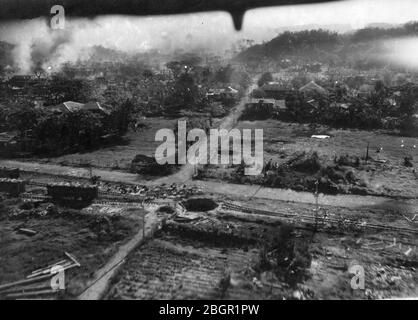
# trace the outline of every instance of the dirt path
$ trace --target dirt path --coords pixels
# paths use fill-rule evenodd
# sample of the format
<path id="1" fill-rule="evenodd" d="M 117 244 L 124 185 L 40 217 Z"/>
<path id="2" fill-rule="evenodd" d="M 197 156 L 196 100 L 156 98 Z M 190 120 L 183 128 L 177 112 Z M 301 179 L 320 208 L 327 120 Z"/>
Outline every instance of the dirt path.
<path id="1" fill-rule="evenodd" d="M 298 203 L 315 204 L 316 200 L 313 193 L 297 191 L 286 189 L 272 188 L 262 187 L 258 185 L 248 185 L 224 183 L 213 181 L 204 181 L 194 180 L 188 184 L 199 187 L 205 194 L 205 192 L 225 195 L 246 200 L 257 199 L 264 199 Z M 397 208 L 401 207 L 406 208 L 412 208 L 418 213 L 418 199 L 397 199 L 385 197 L 375 196 L 343 195 L 330 195 L 320 194 L 318 200 L 320 205 L 350 208 L 378 207 Z"/>
<path id="2" fill-rule="evenodd" d="M 219 125 L 217 129 L 223 129 L 230 130 L 235 127 L 241 115 L 245 108 L 246 103 L 248 102 L 250 93 L 254 88 L 256 84 L 252 84 L 247 90 L 243 97 L 238 104 L 231 112 L 228 116 L 225 117 Z M 181 183 L 185 183 L 193 178 L 195 170 L 195 166 L 188 163 L 183 166 L 181 170 L 174 174 L 170 176 L 154 180 L 153 184 L 159 185 L 162 184 Z M 204 143 L 208 145 L 208 138 L 199 141 L 200 144 Z M 215 155 L 210 155 L 210 159 L 211 159 L 218 154 L 213 154 Z M 253 82 L 255 83 L 256 78 Z"/>
<path id="3" fill-rule="evenodd" d="M 142 227 L 146 230 L 141 229 L 129 242 L 119 248 L 118 252 L 111 258 L 107 264 L 95 273 L 94 278 L 89 286 L 78 298 L 78 300 L 98 300 L 102 298 L 107 289 L 112 278 L 123 264 L 127 256 L 147 238 L 149 238 L 155 231 L 158 226 L 158 221 L 155 214 L 150 213 L 146 215 L 145 226 Z"/>
<path id="4" fill-rule="evenodd" d="M 139 180 L 138 175 L 125 172 L 92 168 L 91 171 L 89 169 L 77 167 L 66 166 L 51 164 L 46 164 L 34 162 L 24 162 L 9 160 L 0 160 L 0 167 L 14 168 L 18 168 L 23 171 L 34 173 L 73 177 L 89 179 L 90 177 L 90 171 L 93 176 L 100 176 L 102 180 L 112 182 L 130 183 L 135 184 L 139 183 L 144 184 L 149 184 L 149 182 Z"/>

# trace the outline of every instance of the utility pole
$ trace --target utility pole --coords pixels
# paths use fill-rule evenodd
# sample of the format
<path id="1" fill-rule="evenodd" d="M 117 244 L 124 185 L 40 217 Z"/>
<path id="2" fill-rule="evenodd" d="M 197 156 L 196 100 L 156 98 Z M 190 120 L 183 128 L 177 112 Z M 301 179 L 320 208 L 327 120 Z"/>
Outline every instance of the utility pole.
<path id="1" fill-rule="evenodd" d="M 316 232 L 318 227 L 319 211 L 319 191 L 318 189 L 319 181 L 318 179 L 315 183 L 315 230 Z"/>
<path id="2" fill-rule="evenodd" d="M 370 142 L 368 142 L 366 152 L 366 164 L 368 162 L 369 156 L 369 150 Z"/>

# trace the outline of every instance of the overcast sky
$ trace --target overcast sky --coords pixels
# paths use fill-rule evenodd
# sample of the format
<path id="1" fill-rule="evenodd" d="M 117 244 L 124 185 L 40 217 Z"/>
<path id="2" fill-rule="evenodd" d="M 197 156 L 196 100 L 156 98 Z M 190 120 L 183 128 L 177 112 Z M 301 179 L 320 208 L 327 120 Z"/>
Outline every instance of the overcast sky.
<path id="1" fill-rule="evenodd" d="M 160 44 L 160 41 L 167 42 L 181 40 L 179 45 L 184 45 L 182 40 L 193 41 L 200 43 L 214 39 L 234 39 L 244 37 L 250 37 L 256 40 L 266 40 L 273 36 L 275 30 L 313 24 L 326 26 L 338 24 L 349 25 L 354 28 L 360 28 L 374 22 L 397 23 L 402 23 L 413 20 L 418 20 L 418 1 L 414 0 L 349 0 L 339 2 L 314 5 L 286 6 L 259 9 L 248 11 L 245 17 L 242 32 L 235 32 L 230 16 L 225 13 L 204 13 L 176 16 L 152 17 L 99 17 L 92 21 L 79 20 L 70 22 L 67 27 L 73 31 L 75 40 L 82 43 L 87 42 L 93 44 L 99 43 L 111 46 L 117 46 L 131 50 L 144 49 Z M 0 29 L 0 38 L 14 43 L 46 35 L 48 31 L 43 21 L 33 21 L 8 24 Z"/>
<path id="2" fill-rule="evenodd" d="M 418 0 L 349 0 L 340 2 L 311 5 L 288 6 L 258 9 L 246 12 L 243 29 L 240 33 L 234 30 L 231 17 L 225 13 L 202 13 L 186 15 L 149 17 L 126 17 L 118 16 L 98 17 L 93 20 L 82 19 L 67 21 L 65 34 L 69 37 L 68 41 L 61 41 L 57 50 L 73 58 L 77 56 L 83 48 L 100 44 L 108 47 L 121 49 L 130 52 L 140 52 L 156 48 L 167 51 L 180 48 L 186 48 L 190 49 L 202 47 L 221 51 L 229 48 L 232 43 L 241 38 L 250 38 L 259 42 L 271 39 L 284 28 L 292 28 L 308 25 L 324 26 L 337 25 L 343 25 L 354 28 L 360 28 L 372 23 L 385 23 L 398 24 L 418 19 Z M 57 36 L 57 32 L 51 31 L 46 22 L 39 19 L 5 24 L 0 26 L 0 40 L 5 40 L 20 46 L 19 55 L 23 60 L 28 48 L 39 42 L 47 44 L 54 41 Z"/>
<path id="3" fill-rule="evenodd" d="M 256 26 L 260 24 L 274 24 L 280 26 L 291 26 L 303 24 L 350 24 L 356 28 L 360 28 L 368 24 L 377 22 L 396 23 L 401 23 L 413 20 L 418 20 L 418 1 L 414 0 L 349 0 L 340 2 L 311 5 L 280 7 L 269 9 L 262 9 L 254 10 L 248 14 L 247 27 Z"/>

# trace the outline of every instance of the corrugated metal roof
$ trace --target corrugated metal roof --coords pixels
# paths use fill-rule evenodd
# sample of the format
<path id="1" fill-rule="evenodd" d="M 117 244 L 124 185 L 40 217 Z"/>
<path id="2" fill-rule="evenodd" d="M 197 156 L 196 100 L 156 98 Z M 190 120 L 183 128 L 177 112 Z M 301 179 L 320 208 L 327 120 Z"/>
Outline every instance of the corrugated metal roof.
<path id="1" fill-rule="evenodd" d="M 322 87 L 314 82 L 315 81 L 312 81 L 307 84 L 303 86 L 298 90 L 301 91 L 312 91 L 319 92 L 324 94 L 327 93 L 327 90 Z"/>
<path id="2" fill-rule="evenodd" d="M 86 111 L 100 111 L 104 113 L 109 114 L 109 111 L 100 105 L 100 103 L 96 102 L 90 102 L 86 104 L 70 101 L 68 101 L 61 104 L 54 106 L 47 107 L 48 109 L 52 111 L 63 112 L 69 112 Z"/>
<path id="3" fill-rule="evenodd" d="M 71 112 L 75 112 L 81 110 L 83 108 L 84 104 L 71 101 L 67 101 L 69 102 L 64 102 L 63 104 L 68 111 Z"/>
<path id="4" fill-rule="evenodd" d="M 262 90 L 267 91 L 281 91 L 286 90 L 286 87 L 282 84 L 278 82 L 271 82 L 264 84 L 261 88 Z"/>

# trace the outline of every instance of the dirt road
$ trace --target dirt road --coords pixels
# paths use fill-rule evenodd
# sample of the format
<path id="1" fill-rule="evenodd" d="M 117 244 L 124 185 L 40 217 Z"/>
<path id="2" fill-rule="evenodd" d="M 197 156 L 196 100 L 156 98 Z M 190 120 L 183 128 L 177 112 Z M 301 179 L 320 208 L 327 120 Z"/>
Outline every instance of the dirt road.
<path id="1" fill-rule="evenodd" d="M 241 115 L 245 108 L 245 106 L 249 99 L 249 95 L 255 87 L 256 78 L 255 78 L 252 85 L 250 85 L 243 97 L 234 109 L 233 109 L 229 115 L 225 117 L 219 125 L 218 129 L 230 130 L 235 127 Z M 192 179 L 195 171 L 195 166 L 188 163 L 183 166 L 181 170 L 174 174 L 170 176 L 154 180 L 154 184 L 159 185 L 165 183 L 165 184 L 178 183 L 184 183 Z M 208 145 L 208 139 L 207 137 L 204 139 L 199 141 L 200 145 L 204 143 Z M 211 160 L 215 155 L 210 154 L 212 155 L 209 156 Z"/>
<path id="2" fill-rule="evenodd" d="M 141 230 L 127 243 L 121 247 L 119 249 L 115 255 L 111 258 L 105 266 L 95 272 L 94 279 L 92 279 L 88 288 L 77 298 L 80 300 L 100 300 L 107 289 L 110 281 L 119 268 L 125 261 L 128 255 L 143 242 L 146 238 L 151 237 L 157 228 L 159 223 L 154 213 L 149 213 L 145 220 L 146 224 L 142 227 L 146 230 Z"/>
<path id="3" fill-rule="evenodd" d="M 217 194 L 237 198 L 250 199 L 254 198 L 302 203 L 315 204 L 315 199 L 312 193 L 304 192 L 299 192 L 286 189 L 270 188 L 266 188 L 255 185 L 242 185 L 209 181 L 187 180 L 184 183 L 190 186 L 197 186 L 206 194 Z M 403 207 L 411 208 L 418 212 L 418 199 L 403 200 L 399 200 L 383 197 L 367 196 L 345 195 L 320 195 L 319 202 L 324 205 L 336 206 L 350 208 L 366 207 L 391 206 L 398 208 Z M 17 168 L 25 172 L 43 175 L 61 176 L 88 179 L 90 176 L 90 169 L 44 164 L 29 162 L 23 162 L 8 160 L 0 160 L 0 167 Z M 138 176 L 134 174 L 124 172 L 96 169 L 92 169 L 92 174 L 101 177 L 101 180 L 109 182 L 135 184 L 151 186 L 156 185 L 156 181 L 145 181 L 139 180 Z M 166 183 L 173 183 L 175 179 L 166 181 Z"/>

